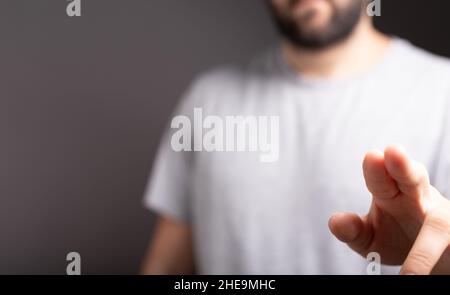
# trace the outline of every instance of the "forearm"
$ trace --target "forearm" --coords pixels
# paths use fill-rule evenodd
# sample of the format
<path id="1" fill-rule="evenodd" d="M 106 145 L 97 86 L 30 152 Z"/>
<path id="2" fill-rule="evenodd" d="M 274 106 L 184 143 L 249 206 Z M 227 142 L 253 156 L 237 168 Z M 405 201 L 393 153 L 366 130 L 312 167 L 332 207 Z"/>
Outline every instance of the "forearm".
<path id="1" fill-rule="evenodd" d="M 194 274 L 194 264 L 192 260 L 184 255 L 172 255 L 169 253 L 174 252 L 169 249 L 164 251 L 151 250 L 148 256 L 145 260 L 142 266 L 140 273 L 146 275 L 165 275 L 188 274 Z"/>
<path id="2" fill-rule="evenodd" d="M 166 218 L 160 218 L 157 224 L 152 243 L 150 245 L 148 252 L 141 269 L 141 274 L 157 274 L 161 275 L 180 274 L 193 274 L 195 269 L 193 255 L 191 233 L 189 227 L 185 225 Z"/>
<path id="3" fill-rule="evenodd" d="M 450 245 L 445 252 L 443 254 L 438 262 L 434 268 L 432 272 L 433 275 L 450 275 Z"/>

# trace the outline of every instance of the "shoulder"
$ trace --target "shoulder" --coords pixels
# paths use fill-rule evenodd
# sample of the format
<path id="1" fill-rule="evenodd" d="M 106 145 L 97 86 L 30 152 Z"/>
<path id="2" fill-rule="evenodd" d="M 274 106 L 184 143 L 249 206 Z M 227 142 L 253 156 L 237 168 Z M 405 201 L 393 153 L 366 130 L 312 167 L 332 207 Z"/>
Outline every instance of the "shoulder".
<path id="1" fill-rule="evenodd" d="M 411 101 L 414 97 L 417 104 L 431 107 L 440 112 L 444 110 L 447 112 L 450 105 L 450 59 L 437 55 L 419 47 L 405 40 L 396 38 L 394 42 L 393 48 L 389 64 L 384 73 L 383 79 L 390 81 L 390 85 L 396 85 L 392 89 L 396 89 L 405 95 L 405 99 Z"/>
<path id="2" fill-rule="evenodd" d="M 399 39 L 395 41 L 397 44 L 397 57 L 403 70 L 412 72 L 428 80 L 442 81 L 446 84 L 450 84 L 450 59 L 427 51 L 405 40 Z"/>

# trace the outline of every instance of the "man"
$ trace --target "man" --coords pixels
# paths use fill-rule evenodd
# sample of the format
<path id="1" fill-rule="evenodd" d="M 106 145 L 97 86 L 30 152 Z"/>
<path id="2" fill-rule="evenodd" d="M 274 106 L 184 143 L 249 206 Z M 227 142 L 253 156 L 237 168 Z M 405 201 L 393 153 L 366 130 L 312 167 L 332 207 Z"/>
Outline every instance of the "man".
<path id="1" fill-rule="evenodd" d="M 268 5 L 282 36 L 281 45 L 257 58 L 245 66 L 223 68 L 201 75 L 189 90 L 175 114 L 191 115 L 194 108 L 201 108 L 204 113 L 224 117 L 231 115 L 273 115 L 279 117 L 279 159 L 272 163 L 261 163 L 254 154 L 235 152 L 175 152 L 170 145 L 172 130 L 167 131 L 160 149 L 145 200 L 148 207 L 158 212 L 159 218 L 143 272 L 163 274 L 365 274 L 368 263 L 365 258 L 368 253 L 377 251 L 384 265 L 400 266 L 383 268 L 383 274 L 398 271 L 403 274 L 450 273 L 450 203 L 445 197 L 450 195 L 450 65 L 448 61 L 425 52 L 398 38 L 391 38 L 376 31 L 366 11 L 367 2 L 363 0 L 271 0 Z M 337 211 L 356 212 L 332 214 Z M 330 231 L 342 242 L 335 239 Z"/>

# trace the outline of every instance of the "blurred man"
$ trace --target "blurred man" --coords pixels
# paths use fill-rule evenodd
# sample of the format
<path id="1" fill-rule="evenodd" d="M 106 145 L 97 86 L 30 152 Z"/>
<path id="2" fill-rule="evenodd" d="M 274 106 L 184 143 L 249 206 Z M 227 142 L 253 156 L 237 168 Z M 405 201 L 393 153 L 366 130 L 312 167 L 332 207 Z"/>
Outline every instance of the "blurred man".
<path id="1" fill-rule="evenodd" d="M 450 66 L 448 61 L 425 52 L 400 39 L 388 37 L 375 30 L 371 19 L 366 13 L 367 2 L 363 0 L 271 0 L 268 5 L 282 38 L 279 46 L 265 53 L 243 66 L 221 68 L 205 74 L 198 78 L 186 94 L 175 114 L 192 118 L 193 108 L 203 109 L 203 115 L 228 116 L 266 115 L 279 117 L 279 158 L 273 163 L 261 163 L 255 153 L 212 151 L 176 152 L 170 145 L 174 129 L 168 130 L 162 142 L 145 200 L 146 205 L 160 215 L 143 272 L 163 274 L 197 273 L 204 274 L 365 274 L 368 263 L 365 258 L 369 252 L 378 252 L 384 265 L 402 266 L 401 273 L 425 274 L 432 273 L 450 273 L 450 203 L 445 197 L 450 193 Z M 385 267 L 383 274 L 400 269 Z M 332 215 L 338 210 L 358 213 L 340 213 Z M 337 241 L 330 231 L 342 242 Z"/>

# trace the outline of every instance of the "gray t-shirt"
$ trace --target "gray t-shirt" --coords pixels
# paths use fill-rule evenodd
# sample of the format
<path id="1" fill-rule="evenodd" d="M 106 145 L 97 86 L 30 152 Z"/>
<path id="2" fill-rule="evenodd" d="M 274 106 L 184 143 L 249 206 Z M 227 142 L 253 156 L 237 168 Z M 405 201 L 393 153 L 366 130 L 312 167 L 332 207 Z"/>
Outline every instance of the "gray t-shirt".
<path id="1" fill-rule="evenodd" d="M 195 257 L 198 272 L 202 274 L 365 274 L 368 262 L 332 236 L 326 225 L 331 214 L 337 211 L 350 211 L 366 215 L 372 198 L 365 186 L 361 165 L 364 155 L 370 149 L 384 149 L 388 144 L 399 143 L 405 146 L 411 156 L 427 165 L 432 182 L 445 197 L 450 195 L 450 64 L 447 60 L 422 51 L 406 41 L 396 38 L 381 61 L 365 72 L 351 78 L 338 80 L 306 79 L 296 74 L 285 62 L 278 47 L 266 52 L 245 65 L 219 68 L 198 77 L 187 92 L 174 114 L 192 117 L 194 107 L 202 108 L 204 116 L 257 115 L 279 116 L 279 156 L 277 161 L 266 163 L 260 161 L 257 152 L 177 152 L 172 149 L 171 138 L 175 130 L 168 128 L 159 150 L 152 175 L 144 200 L 148 208 L 190 224 L 193 228 Z M 384 273 L 390 273 L 394 268 L 383 268 Z"/>

